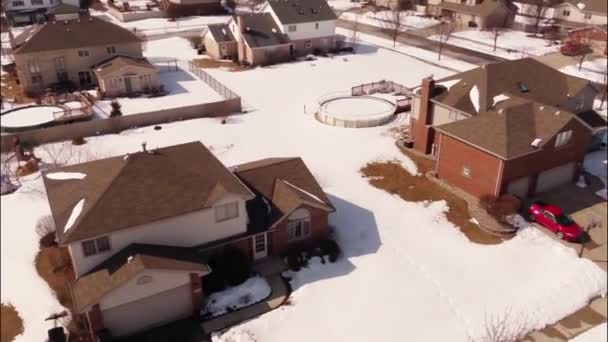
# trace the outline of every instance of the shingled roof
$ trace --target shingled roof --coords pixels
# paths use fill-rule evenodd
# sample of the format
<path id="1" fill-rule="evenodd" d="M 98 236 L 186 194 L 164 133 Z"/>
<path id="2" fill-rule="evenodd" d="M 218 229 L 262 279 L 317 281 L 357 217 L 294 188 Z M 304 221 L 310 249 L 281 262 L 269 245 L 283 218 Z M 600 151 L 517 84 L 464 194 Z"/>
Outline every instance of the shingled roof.
<path id="1" fill-rule="evenodd" d="M 125 284 L 143 271 L 151 269 L 196 272 L 203 274 L 207 274 L 211 272 L 210 266 L 187 257 L 183 257 L 187 248 L 137 244 L 133 244 L 124 249 L 87 274 L 77 279 L 71 286 L 77 311 L 82 313 L 88 306 L 99 302 L 109 292 Z"/>
<path id="2" fill-rule="evenodd" d="M 135 58 L 128 56 L 117 55 L 112 57 L 94 65 L 91 67 L 95 72 L 98 76 L 104 77 L 105 75 L 109 75 L 127 66 L 131 66 L 135 67 L 144 68 L 152 70 L 159 70 L 145 58 Z"/>
<path id="3" fill-rule="evenodd" d="M 211 34 L 214 40 L 219 43 L 235 41 L 235 38 L 229 28 L 227 24 L 210 24 L 208 26 L 209 34 Z"/>
<path id="4" fill-rule="evenodd" d="M 79 19 L 60 21 L 50 21 L 34 26 L 35 28 L 23 33 L 27 35 L 22 38 L 16 38 L 24 42 L 13 53 L 19 54 L 68 49 L 74 49 L 92 46 L 107 45 L 130 43 L 140 43 L 144 41 L 134 33 L 127 29 L 109 22 L 87 15 L 81 15 Z"/>
<path id="5" fill-rule="evenodd" d="M 241 32 L 247 44 L 250 48 L 254 48 L 290 44 L 290 40 L 288 38 L 280 29 L 270 13 L 256 13 L 252 14 L 241 14 L 233 19 L 238 22 L 238 18 L 240 18 L 242 26 Z"/>
<path id="6" fill-rule="evenodd" d="M 159 220 L 173 217 L 208 208 L 217 196 L 223 193 L 231 193 L 253 199 L 253 193 L 244 185 L 200 142 L 193 142 L 129 155 L 98 160 L 45 172 L 43 176 L 51 209 L 55 222 L 60 243 L 70 243 Z M 80 173 L 86 175 L 81 179 L 50 179 L 48 174 L 57 173 Z M 80 214 L 74 209 L 81 205 Z M 71 219 L 73 212 L 77 212 Z"/>
<path id="7" fill-rule="evenodd" d="M 564 74 L 546 65 L 531 58 L 490 64 L 435 81 L 437 85 L 449 84 L 449 90 L 433 98 L 433 102 L 438 102 L 473 115 L 477 113 L 476 104 L 471 99 L 471 90 L 476 86 L 479 93 L 479 112 L 487 111 L 494 105 L 494 101 L 501 96 L 517 96 L 546 105 L 553 106 L 560 104 L 568 97 L 576 94 L 586 86 L 591 86 L 590 82 L 584 79 Z"/>
<path id="8" fill-rule="evenodd" d="M 308 22 L 318 22 L 323 21 L 336 20 L 337 18 L 331 7 L 327 3 L 325 0 L 268 0 L 267 2 L 277 16 L 279 20 L 283 25 L 292 24 L 296 24 Z"/>
<path id="9" fill-rule="evenodd" d="M 304 204 L 315 206 L 327 211 L 335 211 L 335 209 L 314 177 L 301 158 L 271 158 L 243 164 L 234 167 L 234 173 L 248 186 L 258 194 L 270 202 L 275 212 L 271 214 L 271 225 L 283 217 Z"/>
<path id="10" fill-rule="evenodd" d="M 576 120 L 576 114 L 553 107 L 540 105 L 520 97 L 510 99 L 500 103 L 491 110 L 475 116 L 434 127 L 439 131 L 469 143 L 504 159 L 511 159 L 539 149 L 531 145 L 535 139 L 540 139 L 540 148 L 549 141 L 572 120 Z"/>

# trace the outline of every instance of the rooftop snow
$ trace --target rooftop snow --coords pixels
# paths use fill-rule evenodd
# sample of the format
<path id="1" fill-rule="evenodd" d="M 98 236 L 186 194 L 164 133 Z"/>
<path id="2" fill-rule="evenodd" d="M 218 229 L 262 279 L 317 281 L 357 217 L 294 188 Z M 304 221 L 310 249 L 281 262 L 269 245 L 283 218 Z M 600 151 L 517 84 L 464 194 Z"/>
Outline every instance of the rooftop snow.
<path id="1" fill-rule="evenodd" d="M 84 205 L 85 199 L 81 199 L 74 207 L 72 210 L 72 212 L 69 217 L 64 229 L 64 232 L 68 231 L 73 225 L 76 221 L 80 215 L 82 211 Z"/>
<path id="2" fill-rule="evenodd" d="M 449 80 L 438 83 L 436 84 L 446 87 L 448 91 L 452 86 L 453 86 L 462 80 L 460 79 L 452 79 L 454 80 Z"/>
<path id="3" fill-rule="evenodd" d="M 492 106 L 494 106 L 498 103 L 505 100 L 509 99 L 510 97 L 504 94 L 500 94 L 493 97 L 493 102 Z"/>
<path id="4" fill-rule="evenodd" d="M 77 172 L 56 172 L 54 173 L 50 173 L 46 174 L 46 178 L 54 180 L 59 180 L 78 179 L 84 179 L 86 176 L 86 174 Z"/>
<path id="5" fill-rule="evenodd" d="M 480 102 L 479 90 L 476 84 L 471 89 L 469 93 L 469 96 L 472 103 L 477 113 L 478 111 L 479 113 L 480 105 L 479 100 Z"/>

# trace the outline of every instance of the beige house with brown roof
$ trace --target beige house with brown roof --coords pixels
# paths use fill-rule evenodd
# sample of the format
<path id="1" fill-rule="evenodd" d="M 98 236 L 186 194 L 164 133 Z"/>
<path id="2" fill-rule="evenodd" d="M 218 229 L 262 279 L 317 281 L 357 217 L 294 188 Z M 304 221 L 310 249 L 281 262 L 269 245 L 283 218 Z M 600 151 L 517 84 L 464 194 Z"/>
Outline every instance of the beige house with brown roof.
<path id="1" fill-rule="evenodd" d="M 46 189 L 59 243 L 68 248 L 77 279 L 71 285 L 76 310 L 88 319 L 93 335 L 108 330 L 112 336 L 125 336 L 183 318 L 198 315 L 204 304 L 203 295 L 204 277 L 214 271 L 206 264 L 209 257 L 228 246 L 234 246 L 248 258 L 255 260 L 284 255 L 288 249 L 328 238 L 328 215 L 336 210 L 301 158 L 272 158 L 226 168 L 200 141 L 152 150 L 145 149 L 136 153 L 69 166 L 43 174 Z"/>
<path id="2" fill-rule="evenodd" d="M 442 17 L 453 22 L 460 27 L 473 27 L 481 29 L 486 29 L 496 27 L 507 27 L 511 25 L 514 19 L 517 9 L 509 0 L 428 0 L 427 13 L 431 15 Z"/>
<path id="3" fill-rule="evenodd" d="M 117 55 L 105 61 L 93 66 L 93 71 L 98 81 L 100 91 L 105 96 L 113 97 L 136 92 L 148 93 L 159 89 L 160 85 L 158 77 L 158 68 L 143 58 L 135 58 Z"/>
<path id="4" fill-rule="evenodd" d="M 436 160 L 435 173 L 438 178 L 477 197 L 494 196 L 510 193 L 523 198 L 552 189 L 576 179 L 595 133 L 606 129 L 606 121 L 593 111 L 592 106 L 598 91 L 589 81 L 564 74 L 533 59 L 527 59 L 490 64 L 439 80 L 424 79 L 421 86 L 414 93 L 410 130 L 413 146 L 417 151 L 434 156 Z"/>
<path id="5" fill-rule="evenodd" d="M 50 21 L 43 24 L 35 25 L 12 40 L 17 73 L 22 88 L 29 93 L 39 93 L 50 87 L 59 85 L 85 88 L 94 86 L 98 84 L 97 73 L 92 69 L 103 61 L 119 56 L 124 56 L 123 62 L 115 60 L 114 63 L 121 63 L 123 75 L 122 79 L 123 85 L 111 89 L 112 93 L 119 94 L 116 90 L 121 89 L 130 90 L 127 82 L 132 81 L 132 90 L 136 91 L 139 84 L 139 76 L 156 73 L 151 70 L 149 63 L 143 62 L 142 39 L 132 32 L 117 25 L 91 16 L 85 13 L 71 19 Z M 138 60 L 138 63 L 122 63 L 129 58 Z M 153 76 L 149 83 L 154 85 L 157 76 Z M 110 89 L 108 85 L 104 84 L 102 79 L 102 88 Z"/>

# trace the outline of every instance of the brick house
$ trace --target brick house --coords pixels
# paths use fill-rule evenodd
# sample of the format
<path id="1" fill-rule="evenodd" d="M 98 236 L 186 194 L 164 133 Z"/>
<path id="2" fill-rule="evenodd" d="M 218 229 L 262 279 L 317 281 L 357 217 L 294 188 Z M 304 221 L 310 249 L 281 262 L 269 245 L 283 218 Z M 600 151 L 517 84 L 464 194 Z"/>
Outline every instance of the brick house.
<path id="1" fill-rule="evenodd" d="M 519 60 L 490 64 L 436 81 L 430 78 L 424 79 L 421 86 L 414 91 L 410 132 L 416 151 L 433 156 L 436 160 L 435 173 L 438 178 L 477 197 L 488 195 L 498 196 L 504 193 L 511 193 L 523 198 L 572 181 L 577 178 L 591 143 L 593 134 L 605 128 L 606 122 L 591 108 L 598 91 L 589 81 L 563 74 L 531 58 Z"/>
<path id="2" fill-rule="evenodd" d="M 593 26 L 589 26 L 570 30 L 568 33 L 568 39 L 576 41 L 586 42 L 590 44 L 593 50 L 600 53 L 608 54 L 608 32 L 606 26 L 601 27 L 592 25 Z"/>
<path id="3" fill-rule="evenodd" d="M 203 303 L 204 276 L 213 272 L 206 263 L 210 255 L 226 246 L 235 246 L 252 260 L 260 260 L 270 256 L 281 256 L 293 247 L 311 243 L 328 236 L 328 216 L 335 209 L 300 157 L 268 159 L 226 168 L 200 141 L 158 149 L 139 152 L 70 166 L 44 173 L 44 181 L 59 243 L 68 248 L 77 279 L 70 285 L 76 311 L 86 317 L 94 335 L 106 329 L 113 336 L 124 336 L 200 313 Z"/>
<path id="4" fill-rule="evenodd" d="M 95 72 L 95 68 L 100 67 L 99 63 L 114 60 L 114 65 L 118 65 L 120 60 L 131 67 L 123 69 L 119 78 L 116 74 L 110 75 L 120 81 L 111 90 L 109 86 L 103 88 L 114 94 L 118 94 L 118 88 L 126 91 L 141 91 L 149 77 L 152 84 L 157 77 L 157 70 L 143 58 L 142 39 L 131 31 L 109 22 L 94 17 L 85 12 L 64 14 L 47 22 L 29 27 L 16 37 L 11 39 L 17 73 L 21 87 L 28 93 L 40 93 L 53 86 L 70 84 L 76 87 L 86 88 L 98 85 L 105 80 L 98 78 L 101 74 Z M 137 65 L 126 60 L 138 61 Z"/>

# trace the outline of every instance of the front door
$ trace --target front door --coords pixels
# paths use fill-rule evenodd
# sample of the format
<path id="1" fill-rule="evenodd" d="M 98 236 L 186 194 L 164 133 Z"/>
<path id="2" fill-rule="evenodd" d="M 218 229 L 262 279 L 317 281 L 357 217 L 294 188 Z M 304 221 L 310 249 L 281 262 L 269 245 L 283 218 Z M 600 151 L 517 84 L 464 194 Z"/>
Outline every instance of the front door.
<path id="1" fill-rule="evenodd" d="M 130 94 L 133 92 L 132 83 L 131 77 L 124 77 L 125 88 L 126 94 Z"/>
<path id="2" fill-rule="evenodd" d="M 261 234 L 255 235 L 253 239 L 253 255 L 254 259 L 259 259 L 263 258 L 267 256 L 267 236 L 266 232 Z"/>

